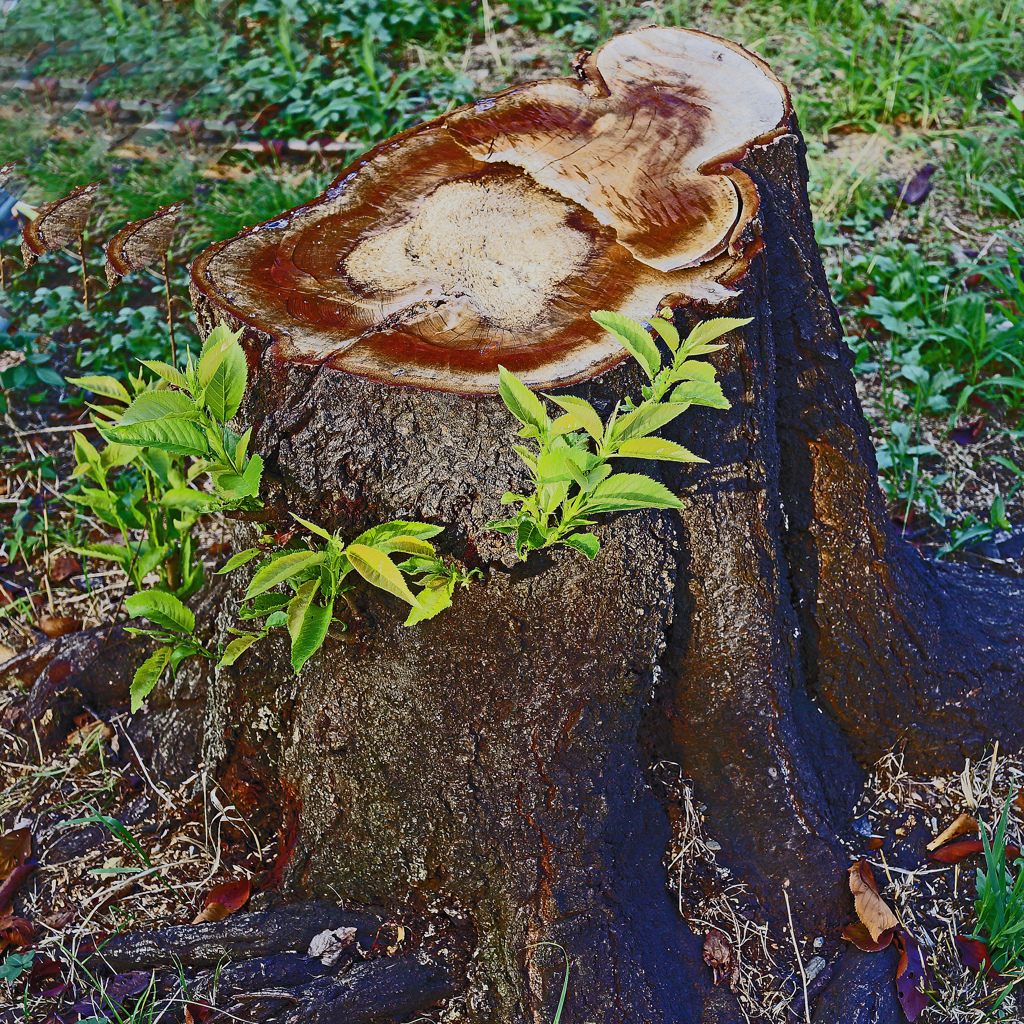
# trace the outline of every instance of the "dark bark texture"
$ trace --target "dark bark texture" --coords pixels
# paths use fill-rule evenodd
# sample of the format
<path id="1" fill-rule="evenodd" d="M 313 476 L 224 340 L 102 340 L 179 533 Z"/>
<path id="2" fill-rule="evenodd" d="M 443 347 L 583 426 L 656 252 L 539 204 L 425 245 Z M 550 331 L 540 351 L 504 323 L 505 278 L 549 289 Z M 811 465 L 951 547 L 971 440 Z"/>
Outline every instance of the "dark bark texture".
<path id="1" fill-rule="evenodd" d="M 510 444 L 517 426 L 498 398 L 389 387 L 339 372 L 279 361 L 256 332 L 246 334 L 254 374 L 241 415 L 267 465 L 265 501 L 283 523 L 288 509 L 348 535 L 395 517 L 444 525 L 443 548 L 485 575 L 442 616 L 406 629 L 399 601 L 357 590 L 348 631 L 331 639 L 296 680 L 282 644 L 267 641 L 205 683 L 185 678 L 153 699 L 156 723 L 182 700 L 206 700 L 204 751 L 239 808 L 282 837 L 273 880 L 295 898 L 344 898 L 456 933 L 472 952 L 457 983 L 437 981 L 442 1019 L 503 1022 L 550 1021 L 562 979 L 561 944 L 572 965 L 565 1021 L 733 1024 L 743 1017 L 727 987 L 716 988 L 667 887 L 666 861 L 681 814 L 672 790 L 657 784 L 666 764 L 689 782 L 732 880 L 745 882 L 757 912 L 785 937 L 787 893 L 800 936 L 824 936 L 827 959 L 839 957 L 838 933 L 852 910 L 844 882 L 849 856 L 842 844 L 865 765 L 901 742 L 915 771 L 939 771 L 995 739 L 1018 748 L 1024 723 L 1017 711 L 1024 670 L 1024 592 L 1016 582 L 927 563 L 891 527 L 877 486 L 874 456 L 813 236 L 802 142 L 792 133 L 741 162 L 760 192 L 764 250 L 751 266 L 733 315 L 753 317 L 714 358 L 733 409 L 692 411 L 665 431 L 710 461 L 707 467 L 663 465 L 653 471 L 686 502 L 685 511 L 611 516 L 597 528 L 603 548 L 594 563 L 561 548 L 517 565 L 510 543 L 484 526 L 500 514 L 499 495 L 526 482 Z M 894 999 L 836 992 L 846 974 L 840 966 L 815 1011 L 816 1022 L 896 1020 Z M 572 389 L 606 412 L 641 383 L 632 362 Z M 235 623 L 237 593 L 218 604 L 221 630 Z M 420 1003 L 378 1006 L 380 1020 L 397 1020 Z M 216 312 L 200 301 L 199 321 L 209 328 Z M 266 1019 L 292 1019 L 286 999 Z M 695 308 L 679 315 L 684 326 L 701 318 Z"/>

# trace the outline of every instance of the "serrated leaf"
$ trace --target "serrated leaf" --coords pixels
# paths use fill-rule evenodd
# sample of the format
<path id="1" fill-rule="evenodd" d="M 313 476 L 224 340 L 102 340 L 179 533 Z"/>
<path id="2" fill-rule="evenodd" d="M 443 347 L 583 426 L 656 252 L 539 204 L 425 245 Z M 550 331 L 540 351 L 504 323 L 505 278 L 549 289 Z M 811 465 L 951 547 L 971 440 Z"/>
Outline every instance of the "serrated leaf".
<path id="1" fill-rule="evenodd" d="M 580 427 L 598 441 L 603 437 L 604 427 L 599 415 L 591 404 L 580 398 L 568 395 L 562 396 L 544 395 L 549 399 L 573 417 Z"/>
<path id="2" fill-rule="evenodd" d="M 417 596 L 419 602 L 418 607 L 412 608 L 404 625 L 410 626 L 427 619 L 433 618 L 442 611 L 450 607 L 456 582 L 454 578 L 439 577 L 435 580 L 429 582 Z"/>
<path id="3" fill-rule="evenodd" d="M 583 510 L 586 514 L 601 512 L 621 511 L 646 508 L 684 508 L 683 503 L 662 484 L 646 476 L 638 474 L 619 473 L 611 476 L 597 486 L 587 500 Z"/>
<path id="4" fill-rule="evenodd" d="M 237 342 L 227 347 L 220 362 L 204 390 L 204 401 L 215 419 L 223 423 L 233 418 L 237 412 L 245 393 L 247 383 L 248 367 L 245 355 L 241 347 Z"/>
<path id="5" fill-rule="evenodd" d="M 752 322 L 752 318 L 739 319 L 735 318 L 724 317 L 709 320 L 697 325 L 689 334 L 682 346 L 684 352 L 691 353 L 696 349 L 707 345 L 730 331 L 746 325 Z"/>
<path id="6" fill-rule="evenodd" d="M 589 559 L 594 559 L 600 550 L 600 543 L 597 537 L 590 533 L 580 533 L 576 534 L 572 534 L 564 538 L 562 542 L 566 545 L 581 552 Z"/>
<path id="7" fill-rule="evenodd" d="M 159 495 L 159 504 L 164 507 L 199 512 L 207 510 L 211 504 L 210 495 L 190 488 L 170 488 Z"/>
<path id="8" fill-rule="evenodd" d="M 395 520 L 375 526 L 356 537 L 352 543 L 381 548 L 384 542 L 392 538 L 400 536 L 408 536 L 424 540 L 434 537 L 443 532 L 443 528 L 422 522 Z"/>
<path id="9" fill-rule="evenodd" d="M 140 360 L 140 363 L 159 377 L 171 384 L 187 390 L 187 380 L 180 370 L 165 362 L 157 360 Z"/>
<path id="10" fill-rule="evenodd" d="M 354 569 L 371 584 L 402 599 L 414 607 L 418 607 L 419 602 L 406 585 L 404 578 L 400 571 L 387 555 L 379 550 L 354 542 L 347 547 L 345 553 Z"/>
<path id="11" fill-rule="evenodd" d="M 652 382 L 661 366 L 661 357 L 656 345 L 644 327 L 630 318 L 618 313 L 603 311 L 591 312 L 592 319 L 615 337 L 637 360 Z"/>
<path id="12" fill-rule="evenodd" d="M 207 455 L 209 451 L 209 443 L 205 433 L 194 423 L 187 419 L 172 417 L 167 417 L 163 419 L 133 423 L 126 426 L 121 424 L 107 432 L 109 438 L 122 443 L 126 442 L 134 445 L 154 447 L 177 454 L 199 457 Z"/>
<path id="13" fill-rule="evenodd" d="M 170 417 L 191 420 L 197 419 L 200 415 L 191 399 L 180 391 L 163 390 L 146 392 L 136 397 L 121 417 L 118 424 L 119 428 L 134 424 L 150 421 L 159 421 Z"/>
<path id="14" fill-rule="evenodd" d="M 105 471 L 115 467 L 126 465 L 133 461 L 140 453 L 138 446 L 122 444 L 117 442 L 109 442 L 100 453 L 100 463 Z"/>
<path id="15" fill-rule="evenodd" d="M 331 540 L 331 534 L 321 527 L 292 513 L 290 513 L 295 520 L 313 533 L 327 540 Z"/>
<path id="16" fill-rule="evenodd" d="M 307 569 L 314 567 L 323 563 L 326 557 L 324 552 L 299 551 L 279 557 L 259 569 L 250 583 L 246 595 L 246 600 L 253 598 Z"/>
<path id="17" fill-rule="evenodd" d="M 679 384 L 674 390 L 671 397 L 672 403 L 687 403 L 721 409 L 731 409 L 731 403 L 725 398 L 720 384 L 713 381 L 691 380 Z"/>
<path id="18" fill-rule="evenodd" d="M 654 433 L 673 420 L 686 410 L 686 406 L 675 403 L 667 402 L 666 403 L 652 404 L 645 403 L 635 410 L 617 419 L 612 429 L 612 441 L 616 443 Z"/>
<path id="19" fill-rule="evenodd" d="M 293 669 L 298 676 L 306 662 L 322 645 L 326 637 L 333 615 L 333 599 L 325 607 L 311 601 L 306 608 L 301 623 L 292 638 L 291 653 L 291 661 Z M 289 630 L 291 630 L 291 616 L 289 616 Z"/>
<path id="20" fill-rule="evenodd" d="M 115 562 L 122 566 L 127 566 L 131 559 L 131 555 L 127 548 L 113 544 L 92 544 L 68 548 L 74 553 Z"/>
<path id="21" fill-rule="evenodd" d="M 222 569 L 215 571 L 215 574 L 225 574 L 231 572 L 252 560 L 260 554 L 259 548 L 250 548 L 237 553 L 233 555 Z"/>
<path id="22" fill-rule="evenodd" d="M 716 369 L 712 364 L 701 360 L 685 360 L 671 371 L 670 379 L 674 381 L 691 380 L 713 382 L 716 376 Z"/>
<path id="23" fill-rule="evenodd" d="M 262 637 L 258 634 L 244 634 L 235 638 L 228 643 L 218 664 L 222 667 L 227 667 L 232 665 L 256 642 Z"/>
<path id="24" fill-rule="evenodd" d="M 436 555 L 434 547 L 427 541 L 409 536 L 399 536 L 380 543 L 376 548 L 386 553 L 395 552 L 406 553 L 411 555 L 428 557 Z"/>
<path id="25" fill-rule="evenodd" d="M 620 456 L 665 461 L 692 463 L 706 463 L 706 460 L 695 455 L 683 446 L 671 441 L 654 437 L 643 437 L 626 441 L 619 445 L 615 455 Z"/>
<path id="26" fill-rule="evenodd" d="M 251 605 L 243 604 L 239 610 L 239 617 L 243 619 L 250 619 L 272 614 L 284 608 L 290 603 L 291 595 L 275 593 L 264 593 L 254 598 Z"/>
<path id="27" fill-rule="evenodd" d="M 208 385 L 226 357 L 228 352 L 233 346 L 237 347 L 241 332 L 232 332 L 222 325 L 218 325 L 210 333 L 204 343 L 196 370 L 198 381 L 204 388 Z"/>
<path id="28" fill-rule="evenodd" d="M 131 712 L 134 713 L 140 710 L 143 700 L 152 690 L 165 670 L 171 658 L 172 648 L 168 646 L 160 648 L 142 663 L 136 671 L 130 688 L 131 702 Z"/>
<path id="29" fill-rule="evenodd" d="M 191 634 L 195 627 L 195 615 L 179 599 L 164 591 L 148 590 L 129 595 L 124 604 L 130 615 L 144 617 L 169 630 Z"/>
<path id="30" fill-rule="evenodd" d="M 510 412 L 527 427 L 533 427 L 538 433 L 543 434 L 549 430 L 551 422 L 540 399 L 510 372 L 499 364 L 499 394 Z"/>
<path id="31" fill-rule="evenodd" d="M 111 376 L 84 376 L 82 377 L 68 377 L 67 382 L 77 385 L 98 395 L 120 401 L 127 405 L 131 402 L 130 395 L 121 382 Z"/>
<path id="32" fill-rule="evenodd" d="M 673 322 L 658 316 L 654 316 L 649 322 L 651 326 L 662 339 L 673 353 L 679 349 L 680 339 L 679 333 Z"/>

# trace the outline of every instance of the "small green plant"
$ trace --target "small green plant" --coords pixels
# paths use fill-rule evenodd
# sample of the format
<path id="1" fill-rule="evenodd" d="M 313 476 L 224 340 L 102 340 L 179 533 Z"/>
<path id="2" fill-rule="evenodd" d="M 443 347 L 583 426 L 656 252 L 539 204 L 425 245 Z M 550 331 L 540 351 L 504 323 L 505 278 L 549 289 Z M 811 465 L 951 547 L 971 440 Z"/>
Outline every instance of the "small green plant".
<path id="1" fill-rule="evenodd" d="M 0 964 L 0 981 L 5 981 L 13 985 L 24 975 L 30 972 L 37 951 L 31 950 L 24 953 L 10 953 Z"/>
<path id="2" fill-rule="evenodd" d="M 1007 864 L 1007 850 L 1005 838 L 1011 804 L 1008 798 L 991 841 L 985 828 L 980 829 L 986 865 L 977 871 L 975 910 L 977 921 L 973 937 L 984 941 L 994 968 L 999 974 L 1017 981 L 1024 977 L 1024 860 L 1018 855 L 1015 865 L 1016 879 L 1012 877 Z"/>
<path id="3" fill-rule="evenodd" d="M 597 538 L 583 528 L 594 525 L 594 514 L 648 508 L 682 508 L 682 503 L 663 484 L 639 473 L 612 474 L 611 459 L 624 457 L 679 462 L 706 462 L 678 443 L 650 436 L 695 404 L 722 409 L 731 407 L 715 378 L 714 366 L 694 358 L 725 347 L 711 342 L 750 319 L 717 318 L 698 325 L 684 341 L 670 320 L 658 316 L 650 321 L 650 328 L 668 347 L 672 360 L 664 366 L 659 348 L 645 326 L 618 313 L 594 312 L 591 317 L 614 336 L 640 364 L 651 384 L 642 387 L 642 402 L 617 404 L 605 423 L 592 405 L 578 397 L 544 395 L 564 412 L 552 421 L 540 399 L 504 367 L 500 367 L 500 397 L 523 426 L 518 435 L 534 442 L 537 450 L 515 446 L 535 483 L 532 495 L 505 493 L 501 503 L 521 505 L 516 517 L 490 522 L 490 528 L 515 536 L 518 555 L 525 560 L 530 551 L 562 543 L 593 559 L 601 547 Z"/>
<path id="4" fill-rule="evenodd" d="M 428 540 L 442 532 L 442 528 L 419 522 L 391 521 L 371 528 L 346 545 L 342 538 L 309 521 L 293 516 L 301 525 L 325 542 L 321 546 L 273 554 L 256 572 L 247 589 L 242 615 L 246 618 L 272 617 L 267 620 L 268 628 L 274 616 L 282 616 L 291 638 L 291 662 L 296 674 L 323 643 L 334 620 L 336 600 L 352 588 L 343 584 L 353 571 L 377 588 L 397 596 L 412 607 L 405 624 L 409 626 L 434 616 L 449 607 L 456 585 L 468 586 L 477 569 L 467 573 L 442 561 Z M 242 634 L 228 646 L 232 661 L 264 634 Z M 236 553 L 222 572 L 232 571 L 261 555 L 259 547 Z M 414 595 L 404 577 L 413 578 L 422 589 Z M 281 583 L 290 587 L 291 594 L 271 593 Z"/>

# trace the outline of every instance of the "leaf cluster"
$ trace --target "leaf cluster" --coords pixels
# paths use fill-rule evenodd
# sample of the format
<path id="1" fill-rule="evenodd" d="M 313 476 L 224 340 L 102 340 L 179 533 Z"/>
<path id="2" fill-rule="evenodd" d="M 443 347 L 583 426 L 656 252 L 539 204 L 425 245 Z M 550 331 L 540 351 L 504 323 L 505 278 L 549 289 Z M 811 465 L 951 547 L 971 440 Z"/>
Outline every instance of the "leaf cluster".
<path id="1" fill-rule="evenodd" d="M 999 974 L 1006 976 L 1024 977 L 1024 860 L 1017 856 L 1015 880 L 1008 870 L 1006 836 L 1011 800 L 1008 799 L 990 842 L 985 828 L 980 829 L 986 868 L 977 870 L 975 911 L 977 922 L 973 938 L 977 939 L 983 937 L 993 966 Z"/>
<path id="2" fill-rule="evenodd" d="M 231 664 L 273 626 L 286 626 L 291 639 L 291 659 L 294 672 L 299 673 L 307 660 L 323 645 L 335 616 L 337 599 L 352 587 L 344 584 L 353 572 L 378 588 L 399 598 L 411 606 L 406 626 L 431 618 L 450 606 L 456 584 L 468 585 L 476 569 L 467 574 L 454 567 L 446 566 L 429 540 L 441 533 L 443 528 L 420 522 L 395 520 L 373 527 L 346 544 L 338 533 L 331 534 L 318 525 L 293 515 L 318 541 L 308 547 L 276 553 L 260 565 L 247 588 L 242 618 L 266 618 L 264 629 L 260 634 L 243 633 L 229 644 L 221 664 Z M 220 572 L 234 571 L 264 553 L 257 547 L 237 553 Z M 406 577 L 422 588 L 414 594 Z M 274 590 L 280 585 L 288 586 L 289 594 Z"/>
<path id="3" fill-rule="evenodd" d="M 515 446 L 535 485 L 532 494 L 505 493 L 501 503 L 520 505 L 515 517 L 491 522 L 490 528 L 515 536 L 518 555 L 523 559 L 533 550 L 562 543 L 594 559 L 600 543 L 586 528 L 595 524 L 595 514 L 650 508 L 682 508 L 682 502 L 661 483 L 639 473 L 613 473 L 612 459 L 622 458 L 701 463 L 706 461 L 676 442 L 651 436 L 695 404 L 727 410 L 730 405 L 715 378 L 715 367 L 698 357 L 725 347 L 713 342 L 729 331 L 750 322 L 746 319 L 718 318 L 698 325 L 684 340 L 670 320 L 657 316 L 646 326 L 618 313 L 594 312 L 591 317 L 614 336 L 640 364 L 650 383 L 643 386 L 641 402 L 617 403 L 606 422 L 589 402 L 571 395 L 544 395 L 563 412 L 552 420 L 543 402 L 509 371 L 500 366 L 500 394 L 507 407 L 523 426 L 517 435 L 532 442 L 535 447 Z M 666 363 L 652 333 L 663 341 L 671 357 Z"/>

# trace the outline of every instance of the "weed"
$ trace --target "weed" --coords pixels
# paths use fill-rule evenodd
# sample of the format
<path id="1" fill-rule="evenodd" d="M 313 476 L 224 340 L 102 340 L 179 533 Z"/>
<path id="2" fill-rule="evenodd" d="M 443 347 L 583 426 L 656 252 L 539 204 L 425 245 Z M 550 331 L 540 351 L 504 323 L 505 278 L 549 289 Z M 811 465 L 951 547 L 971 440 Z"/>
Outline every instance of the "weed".
<path id="1" fill-rule="evenodd" d="M 1001 975 L 1013 977 L 1014 981 L 1024 978 L 1024 860 L 1018 856 L 1015 865 L 1018 877 L 1014 880 L 1008 869 L 1005 836 L 1011 804 L 1008 798 L 991 840 L 986 829 L 981 829 L 986 867 L 977 871 L 975 911 L 977 922 L 973 937 L 984 940 L 994 968 Z"/>

